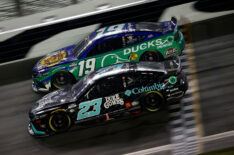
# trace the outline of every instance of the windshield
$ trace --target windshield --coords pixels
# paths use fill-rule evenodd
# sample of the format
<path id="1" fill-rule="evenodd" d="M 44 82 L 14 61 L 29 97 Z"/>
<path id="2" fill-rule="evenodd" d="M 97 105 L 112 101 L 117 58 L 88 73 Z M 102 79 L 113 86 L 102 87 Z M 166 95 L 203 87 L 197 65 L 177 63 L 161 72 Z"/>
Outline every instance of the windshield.
<path id="1" fill-rule="evenodd" d="M 88 80 L 87 81 L 87 76 L 77 82 L 74 86 L 73 84 L 71 91 L 72 89 L 72 95 L 73 97 L 80 96 L 80 93 L 84 91 L 88 84 L 87 82 Z"/>
<path id="2" fill-rule="evenodd" d="M 72 96 L 75 97 L 79 97 L 86 89 L 87 91 L 87 87 L 88 89 L 91 84 L 92 86 L 93 81 L 94 80 L 92 80 L 95 75 L 95 72 L 92 72 L 90 73 L 80 80 L 74 85 L 73 84 L 71 91 L 72 89 Z"/>
<path id="3" fill-rule="evenodd" d="M 81 53 L 83 49 L 87 46 L 91 39 L 89 38 L 91 38 L 89 34 L 88 36 L 87 36 L 82 40 L 79 42 L 78 43 L 74 49 L 73 54 L 75 57 L 78 57 Z"/>
<path id="4" fill-rule="evenodd" d="M 143 22 L 138 22 L 140 23 L 136 23 L 136 31 L 152 31 L 159 32 L 163 32 L 163 25 L 161 23 L 157 23 Z"/>

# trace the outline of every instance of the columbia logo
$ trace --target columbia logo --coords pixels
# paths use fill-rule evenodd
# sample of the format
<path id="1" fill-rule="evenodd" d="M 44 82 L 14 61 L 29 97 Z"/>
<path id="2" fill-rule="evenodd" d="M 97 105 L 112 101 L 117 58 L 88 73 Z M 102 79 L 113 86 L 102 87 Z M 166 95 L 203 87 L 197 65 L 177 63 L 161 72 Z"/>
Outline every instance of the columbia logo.
<path id="1" fill-rule="evenodd" d="M 130 96 L 132 92 L 130 91 L 132 90 L 126 90 L 125 93 L 125 95 Z"/>

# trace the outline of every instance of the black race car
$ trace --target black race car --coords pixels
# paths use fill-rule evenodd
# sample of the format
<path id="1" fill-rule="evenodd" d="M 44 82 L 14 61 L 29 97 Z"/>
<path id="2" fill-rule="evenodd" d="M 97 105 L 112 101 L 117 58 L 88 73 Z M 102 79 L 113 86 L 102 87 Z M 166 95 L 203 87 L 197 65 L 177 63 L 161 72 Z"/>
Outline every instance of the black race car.
<path id="1" fill-rule="evenodd" d="M 66 131 L 72 126 L 77 124 L 81 125 L 88 122 L 98 122 L 113 119 L 122 116 L 122 114 L 130 114 L 140 110 L 157 111 L 165 104 L 179 100 L 182 98 L 188 86 L 185 74 L 181 70 L 179 58 L 173 60 L 161 62 L 141 62 L 137 63 L 131 62 L 117 64 L 105 67 L 92 72 L 71 87 L 49 93 L 32 106 L 29 112 L 30 122 L 28 128 L 30 134 L 37 136 L 45 136 L 60 132 Z"/>

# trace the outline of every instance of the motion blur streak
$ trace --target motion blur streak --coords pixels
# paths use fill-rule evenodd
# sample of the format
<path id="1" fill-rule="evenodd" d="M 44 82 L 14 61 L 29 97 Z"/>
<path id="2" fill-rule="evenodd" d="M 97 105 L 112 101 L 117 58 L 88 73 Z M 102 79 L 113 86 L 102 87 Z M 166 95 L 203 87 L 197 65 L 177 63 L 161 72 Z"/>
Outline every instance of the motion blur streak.
<path id="1" fill-rule="evenodd" d="M 191 30 L 192 24 L 188 23 L 189 24 L 184 25 L 186 31 L 185 33 L 187 36 L 186 43 L 186 48 L 188 63 L 188 67 L 190 71 L 191 79 L 189 79 L 193 85 L 192 87 L 193 89 L 192 93 L 193 99 L 192 103 L 194 108 L 193 108 L 195 115 L 195 123 L 197 130 L 198 128 L 197 135 L 200 137 L 204 136 L 203 135 L 203 125 L 201 121 L 201 114 L 199 98 L 200 97 L 198 83 L 198 79 L 196 73 L 195 55 L 194 47 L 192 43 L 192 37 Z M 198 149 L 198 153 L 202 153 L 203 151 L 203 147 L 199 142 Z"/>
<path id="2" fill-rule="evenodd" d="M 0 143 L 0 154 L 67 154 L 96 154 L 100 155 L 107 154 L 121 154 L 152 147 L 165 145 L 169 143 L 169 131 L 167 127 L 168 121 L 168 114 L 164 111 L 158 113 L 144 114 L 140 114 L 133 118 L 127 118 L 106 124 L 92 125 L 89 127 L 81 128 L 78 130 L 65 133 L 54 136 L 48 138 L 38 139 L 32 137 L 27 133 L 28 117 L 28 110 L 35 101 L 40 98 L 40 95 L 33 93 L 30 86 L 32 81 L 30 80 L 20 82 L 0 87 L 0 100 L 1 102 L 0 107 L 2 111 L 0 114 L 0 134 L 1 138 Z"/>
<path id="3" fill-rule="evenodd" d="M 35 139 L 29 136 L 27 132 L 27 113 L 29 108 L 40 96 L 33 93 L 30 86 L 30 80 L 0 87 L 1 92 L 0 97 L 1 102 L 0 106 L 1 110 L 0 117 L 0 132 L 1 136 L 0 147 L 0 154 L 8 153 L 12 154 L 20 152 L 23 153 L 53 153 L 59 151 L 63 153 L 75 154 L 80 153 L 90 153 L 103 154 L 103 152 L 117 154 L 130 152 L 169 144 L 169 135 L 167 127 L 168 122 L 167 113 L 154 114 L 114 123 L 102 126 L 99 126 L 73 132 L 62 134 L 45 139 Z M 229 131 L 234 129 L 234 118 L 232 117 L 234 112 L 234 99 L 232 95 L 234 92 L 233 88 L 234 64 L 234 53 L 232 52 L 234 48 L 234 34 L 201 42 L 194 43 L 198 78 L 200 91 L 201 110 L 203 113 L 202 121 L 204 126 L 204 135 L 206 136 L 223 132 Z M 208 150 L 208 146 L 204 145 L 204 151 Z M 80 137 L 75 140 L 74 137 Z"/>

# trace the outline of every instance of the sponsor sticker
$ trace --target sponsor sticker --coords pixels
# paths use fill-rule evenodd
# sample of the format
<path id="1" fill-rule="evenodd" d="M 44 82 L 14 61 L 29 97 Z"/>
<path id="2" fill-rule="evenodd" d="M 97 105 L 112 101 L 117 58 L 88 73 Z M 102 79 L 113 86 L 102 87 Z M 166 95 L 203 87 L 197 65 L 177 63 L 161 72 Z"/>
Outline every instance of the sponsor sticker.
<path id="1" fill-rule="evenodd" d="M 110 109 L 108 108 L 114 105 L 123 105 L 124 103 L 123 99 L 119 97 L 119 94 L 117 94 L 112 96 L 106 97 L 105 96 L 105 100 L 106 100 L 104 104 L 104 106 L 106 109 Z"/>
<path id="2" fill-rule="evenodd" d="M 51 67 L 61 62 L 66 56 L 66 52 L 64 51 L 59 52 L 58 54 L 45 58 L 42 60 L 41 61 L 41 65 L 44 67 Z"/>
<path id="3" fill-rule="evenodd" d="M 148 49 L 153 47 L 157 47 L 158 49 L 170 46 L 172 46 L 173 42 L 168 41 L 168 39 L 155 39 L 157 40 L 153 40 L 146 42 L 142 43 L 136 46 L 131 46 L 133 47 L 124 49 L 124 55 L 127 55 L 131 53 L 135 53 L 141 50 L 143 50 Z"/>
<path id="4" fill-rule="evenodd" d="M 153 85 L 149 86 L 143 86 L 139 88 L 134 88 L 130 90 L 126 90 L 125 93 L 126 96 L 131 96 L 131 94 L 139 94 L 151 91 L 159 91 L 169 88 L 174 87 L 170 85 L 169 86 L 165 86 L 165 84 L 163 83 L 154 83 Z"/>
<path id="5" fill-rule="evenodd" d="M 174 55 L 178 53 L 178 49 L 176 48 L 169 48 L 169 49 L 165 51 L 165 55 L 168 57 L 169 56 Z"/>

